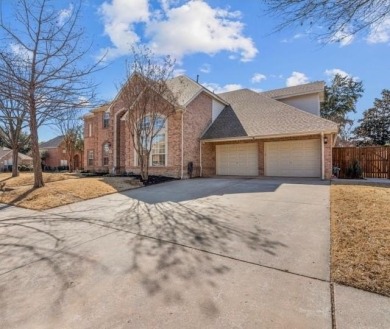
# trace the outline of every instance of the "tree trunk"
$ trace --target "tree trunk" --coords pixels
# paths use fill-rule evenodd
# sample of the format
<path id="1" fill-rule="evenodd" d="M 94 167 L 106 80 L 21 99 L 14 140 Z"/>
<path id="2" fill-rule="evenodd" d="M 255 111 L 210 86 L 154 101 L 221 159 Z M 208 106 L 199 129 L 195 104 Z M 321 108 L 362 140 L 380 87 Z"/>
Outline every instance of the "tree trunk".
<path id="1" fill-rule="evenodd" d="M 71 151 L 69 151 L 71 150 L 67 151 L 68 159 L 68 171 L 69 173 L 73 172 L 73 165 L 72 160 L 73 160 L 72 158 L 73 156 Z"/>
<path id="2" fill-rule="evenodd" d="M 33 161 L 34 183 L 34 188 L 39 188 L 44 186 L 42 171 L 42 164 L 39 150 L 38 135 L 37 127 L 36 114 L 35 107 L 34 109 L 32 105 L 30 108 L 30 118 L 29 125 L 30 123 L 31 143 L 31 148 Z"/>
<path id="3" fill-rule="evenodd" d="M 150 154 L 148 151 L 147 154 L 146 153 L 145 158 L 143 164 L 143 179 L 146 183 L 148 181 L 148 177 L 149 177 L 148 173 L 149 165 L 149 160 Z"/>
<path id="4" fill-rule="evenodd" d="M 12 151 L 13 152 L 12 157 L 12 177 L 16 177 L 19 176 L 18 165 L 18 156 L 19 150 L 18 146 L 13 146 Z"/>

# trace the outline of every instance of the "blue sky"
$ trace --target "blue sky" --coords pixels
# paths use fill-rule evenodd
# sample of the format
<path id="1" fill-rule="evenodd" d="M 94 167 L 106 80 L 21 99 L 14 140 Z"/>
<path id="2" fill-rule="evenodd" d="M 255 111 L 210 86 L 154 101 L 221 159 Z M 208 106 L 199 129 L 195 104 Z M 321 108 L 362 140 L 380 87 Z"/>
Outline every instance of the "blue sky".
<path id="1" fill-rule="evenodd" d="M 375 97 L 380 97 L 381 89 L 390 88 L 390 19 L 380 26 L 357 36 L 348 36 L 341 42 L 320 43 L 313 33 L 321 30 L 321 26 L 315 26 L 309 31 L 303 27 L 272 33 L 278 22 L 275 17 L 269 17 L 261 0 L 197 0 L 84 0 L 82 24 L 86 26 L 87 36 L 93 40 L 94 47 L 87 61 L 92 61 L 103 52 L 108 51 L 108 67 L 93 76 L 100 85 L 97 93 L 103 99 L 110 100 L 115 96 L 118 87 L 125 77 L 125 61 L 130 58 L 130 44 L 135 43 L 146 43 L 158 54 L 170 54 L 177 58 L 176 74 L 183 73 L 194 79 L 199 75 L 199 81 L 215 92 L 231 90 L 239 88 L 251 88 L 257 90 L 266 90 L 319 80 L 329 81 L 335 72 L 346 74 L 363 81 L 365 92 L 357 107 L 358 113 L 350 116 L 354 119 L 360 118 L 363 111 L 371 106 Z M 46 140 L 56 135 L 55 131 L 46 126 L 40 130 L 40 140 Z M 63 9 L 71 9 L 70 2 L 63 0 Z"/>

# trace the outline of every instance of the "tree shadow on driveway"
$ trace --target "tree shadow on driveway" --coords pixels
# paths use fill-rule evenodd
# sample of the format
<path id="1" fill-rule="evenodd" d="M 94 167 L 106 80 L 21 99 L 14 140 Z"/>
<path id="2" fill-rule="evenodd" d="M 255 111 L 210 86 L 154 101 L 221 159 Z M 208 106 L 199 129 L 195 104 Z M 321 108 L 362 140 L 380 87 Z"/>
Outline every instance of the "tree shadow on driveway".
<path id="1" fill-rule="evenodd" d="M 231 263 L 215 256 L 222 255 L 227 258 L 240 245 L 244 255 L 246 249 L 275 256 L 280 249 L 288 247 L 281 242 L 271 239 L 270 232 L 256 224 L 252 227 L 247 229 L 234 225 L 230 220 L 233 213 L 232 209 L 207 203 L 201 211 L 190 205 L 171 202 L 149 204 L 130 198 L 122 208 L 111 216 L 92 216 L 87 212 L 68 211 L 57 215 L 42 214 L 26 218 L 11 217 L 0 221 L 0 232 L 2 239 L 0 246 L 0 253 L 3 276 L 0 272 L 1 297 L 5 314 L 5 319 L 9 319 L 13 309 L 18 309 L 18 320 L 25 321 L 38 310 L 26 301 L 20 306 L 21 294 L 31 296 L 30 301 L 34 300 L 34 296 L 44 294 L 44 303 L 51 306 L 46 309 L 41 305 L 40 312 L 57 312 L 58 307 L 64 308 L 64 312 L 79 299 L 88 305 L 89 287 L 94 286 L 116 292 L 120 287 L 129 294 L 121 300 L 123 304 L 131 300 L 132 291 L 142 288 L 146 299 L 162 298 L 168 304 L 182 304 L 192 299 L 187 290 L 205 289 L 207 291 L 217 289 L 222 278 L 227 276 L 233 269 Z M 205 316 L 214 317 L 218 315 L 218 306 L 205 294 L 204 298 L 198 301 L 197 307 Z M 99 301 L 95 307 L 104 313 L 104 306 L 108 301 Z M 110 205 L 97 205 L 94 210 L 103 212 Z M 125 282 L 132 282 L 133 287 L 128 285 L 120 286 Z M 36 287 L 37 280 L 44 287 Z M 56 287 L 50 289 L 45 286 L 50 285 Z M 19 275 L 21 269 L 25 275 Z M 249 220 L 256 219 L 254 215 Z M 111 282 L 114 276 L 116 282 Z M 76 299 L 75 293 L 80 294 Z"/>

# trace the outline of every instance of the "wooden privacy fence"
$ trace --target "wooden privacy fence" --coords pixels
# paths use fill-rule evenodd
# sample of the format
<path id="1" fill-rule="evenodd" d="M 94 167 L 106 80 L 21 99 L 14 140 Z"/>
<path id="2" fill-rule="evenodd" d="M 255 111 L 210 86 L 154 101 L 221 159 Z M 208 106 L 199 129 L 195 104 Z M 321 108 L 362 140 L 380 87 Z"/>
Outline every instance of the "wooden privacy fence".
<path id="1" fill-rule="evenodd" d="M 333 167 L 340 167 L 339 178 L 344 178 L 348 167 L 357 159 L 363 171 L 363 176 L 366 178 L 386 178 L 390 179 L 390 146 L 384 147 L 336 147 L 332 149 L 333 161 Z"/>

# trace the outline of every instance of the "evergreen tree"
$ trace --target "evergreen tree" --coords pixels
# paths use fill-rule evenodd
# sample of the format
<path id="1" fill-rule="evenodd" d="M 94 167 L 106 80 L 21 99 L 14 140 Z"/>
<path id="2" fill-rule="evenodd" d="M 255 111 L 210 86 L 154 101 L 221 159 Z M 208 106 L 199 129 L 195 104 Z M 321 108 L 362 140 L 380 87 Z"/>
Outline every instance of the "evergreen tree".
<path id="1" fill-rule="evenodd" d="M 374 107 L 367 110 L 363 113 L 363 118 L 358 121 L 360 124 L 355 130 L 354 132 L 359 144 L 368 145 L 385 145 L 390 144 L 390 90 L 384 89 L 381 94 L 382 94 L 382 99 L 375 99 L 374 103 Z"/>

